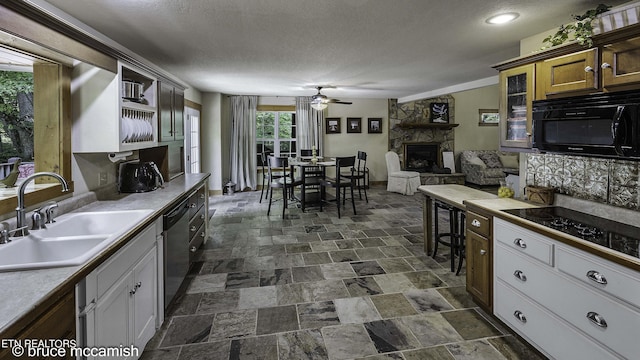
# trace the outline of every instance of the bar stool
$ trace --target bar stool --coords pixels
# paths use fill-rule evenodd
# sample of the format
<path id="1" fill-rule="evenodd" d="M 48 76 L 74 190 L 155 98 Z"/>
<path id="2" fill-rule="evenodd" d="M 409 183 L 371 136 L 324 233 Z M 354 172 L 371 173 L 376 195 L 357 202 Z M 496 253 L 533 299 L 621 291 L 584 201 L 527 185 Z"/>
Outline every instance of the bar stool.
<path id="1" fill-rule="evenodd" d="M 436 257 L 439 243 L 440 244 L 451 248 L 450 263 L 451 272 L 455 271 L 455 256 L 458 252 L 460 259 L 456 275 L 458 275 L 461 269 L 462 259 L 462 252 L 464 241 L 464 234 L 460 228 L 460 221 L 459 216 L 464 216 L 464 213 L 455 207 L 435 199 L 434 203 L 435 231 L 435 240 L 434 249 L 432 257 Z M 443 233 L 439 233 L 439 224 L 438 211 L 439 209 L 446 210 L 449 214 L 449 232 Z M 448 237 L 450 241 L 442 240 Z"/>

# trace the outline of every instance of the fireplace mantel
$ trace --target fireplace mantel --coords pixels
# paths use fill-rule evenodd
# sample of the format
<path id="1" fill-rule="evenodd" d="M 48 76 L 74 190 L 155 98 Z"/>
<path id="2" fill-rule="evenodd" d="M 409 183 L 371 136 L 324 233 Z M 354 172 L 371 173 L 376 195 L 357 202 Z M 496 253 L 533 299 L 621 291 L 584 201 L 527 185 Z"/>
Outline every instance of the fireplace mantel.
<path id="1" fill-rule="evenodd" d="M 402 129 L 425 128 L 434 128 L 446 130 L 459 126 L 459 124 L 455 123 L 448 123 L 444 124 L 438 123 L 423 123 L 411 122 L 407 123 L 401 123 L 395 126 Z"/>

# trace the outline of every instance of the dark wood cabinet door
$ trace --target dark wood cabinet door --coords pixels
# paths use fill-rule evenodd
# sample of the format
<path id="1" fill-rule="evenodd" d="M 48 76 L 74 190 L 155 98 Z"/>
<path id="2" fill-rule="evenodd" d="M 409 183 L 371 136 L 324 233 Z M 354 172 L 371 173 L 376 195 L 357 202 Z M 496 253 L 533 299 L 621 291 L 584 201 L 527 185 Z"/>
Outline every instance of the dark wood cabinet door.
<path id="1" fill-rule="evenodd" d="M 486 309 L 491 309 L 492 305 L 492 282 L 490 242 L 487 238 L 479 235 L 472 231 L 467 231 L 466 236 L 466 249 L 465 253 L 466 257 L 466 289 L 474 298 L 481 305 Z"/>

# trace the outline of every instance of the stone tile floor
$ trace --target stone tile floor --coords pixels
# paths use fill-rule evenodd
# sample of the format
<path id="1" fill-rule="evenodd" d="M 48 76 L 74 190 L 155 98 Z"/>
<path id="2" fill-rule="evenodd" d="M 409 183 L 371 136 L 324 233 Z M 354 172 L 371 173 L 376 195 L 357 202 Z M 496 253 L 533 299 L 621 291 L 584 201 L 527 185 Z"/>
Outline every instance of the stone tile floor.
<path id="1" fill-rule="evenodd" d="M 378 186 L 369 190 L 369 203 L 357 201 L 357 216 L 347 206 L 339 220 L 334 204 L 321 212 L 313 210 L 303 213 L 291 203 L 285 220 L 281 218 L 281 202 L 275 203 L 271 217 L 266 216 L 268 202 L 259 203 L 259 192 L 247 192 L 209 198 L 213 216 L 210 222 L 211 235 L 189 277 L 187 290 L 170 309 L 164 324 L 143 352 L 143 359 L 269 359 L 277 360 L 318 359 L 407 359 L 540 359 L 537 355 L 478 308 L 466 292 L 464 272 L 459 277 L 450 272 L 448 248 L 441 246 L 436 260 L 425 255 L 423 248 L 422 195 L 406 196 L 390 193 Z"/>

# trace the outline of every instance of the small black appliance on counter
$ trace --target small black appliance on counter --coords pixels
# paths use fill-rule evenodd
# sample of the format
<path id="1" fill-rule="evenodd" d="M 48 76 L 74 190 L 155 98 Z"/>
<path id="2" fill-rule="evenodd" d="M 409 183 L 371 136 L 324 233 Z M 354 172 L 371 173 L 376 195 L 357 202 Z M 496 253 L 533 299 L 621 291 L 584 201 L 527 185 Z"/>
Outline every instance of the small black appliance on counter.
<path id="1" fill-rule="evenodd" d="M 135 160 L 137 161 L 121 163 L 119 167 L 118 186 L 118 191 L 121 193 L 132 193 L 147 192 L 155 190 L 164 184 L 164 180 L 158 168 L 154 162 L 143 162 Z"/>

